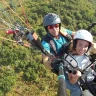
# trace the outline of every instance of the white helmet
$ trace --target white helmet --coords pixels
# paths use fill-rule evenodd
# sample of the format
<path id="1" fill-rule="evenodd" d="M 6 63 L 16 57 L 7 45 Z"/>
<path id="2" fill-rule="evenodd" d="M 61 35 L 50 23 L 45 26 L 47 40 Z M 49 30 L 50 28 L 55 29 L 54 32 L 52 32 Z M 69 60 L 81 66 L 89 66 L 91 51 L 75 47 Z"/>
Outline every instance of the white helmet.
<path id="1" fill-rule="evenodd" d="M 78 39 L 85 40 L 89 42 L 90 44 L 88 48 L 88 51 L 92 45 L 93 39 L 93 38 L 90 32 L 86 31 L 88 30 L 80 29 L 82 30 L 78 30 L 74 36 L 73 39 L 73 48 L 76 48 L 76 44 Z"/>
<path id="2" fill-rule="evenodd" d="M 73 39 L 75 40 L 76 39 L 80 39 L 85 40 L 91 43 L 92 45 L 93 39 L 93 38 L 90 32 L 86 31 L 88 30 L 80 29 L 82 30 L 78 30 L 75 35 Z"/>

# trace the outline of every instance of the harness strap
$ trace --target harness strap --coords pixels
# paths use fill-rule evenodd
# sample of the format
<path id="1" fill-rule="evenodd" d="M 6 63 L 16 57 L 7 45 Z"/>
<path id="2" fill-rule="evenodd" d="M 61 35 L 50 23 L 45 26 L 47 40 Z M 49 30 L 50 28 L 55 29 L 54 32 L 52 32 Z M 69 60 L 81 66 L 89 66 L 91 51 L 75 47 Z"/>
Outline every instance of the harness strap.
<path id="1" fill-rule="evenodd" d="M 51 39 L 49 43 L 51 47 L 55 53 L 56 56 L 57 54 L 56 47 L 53 40 L 52 41 Z"/>
<path id="2" fill-rule="evenodd" d="M 42 40 L 41 41 L 43 40 L 47 42 L 47 44 L 48 42 L 50 46 L 55 54 L 55 56 L 58 56 L 58 54 L 56 50 L 56 46 L 55 43 L 51 37 L 51 36 L 48 35 L 50 34 L 46 34 Z M 68 42 L 72 40 L 72 37 L 66 32 L 67 31 L 63 29 L 63 27 L 61 27 L 60 33 Z M 62 31 L 64 32 L 61 32 Z"/>
<path id="3" fill-rule="evenodd" d="M 55 55 L 56 57 L 57 55 L 57 53 L 55 44 L 52 38 L 50 38 L 52 37 L 48 35 L 50 34 L 46 34 L 41 41 L 43 40 L 48 43 L 49 43 L 50 46 Z"/>

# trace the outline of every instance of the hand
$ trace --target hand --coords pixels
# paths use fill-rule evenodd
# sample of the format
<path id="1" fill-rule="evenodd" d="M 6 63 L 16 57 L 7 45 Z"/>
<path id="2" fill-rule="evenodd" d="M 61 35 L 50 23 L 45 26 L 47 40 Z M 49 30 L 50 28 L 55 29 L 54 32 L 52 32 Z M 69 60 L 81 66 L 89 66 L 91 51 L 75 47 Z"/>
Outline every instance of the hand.
<path id="1" fill-rule="evenodd" d="M 90 52 L 95 53 L 96 53 L 96 43 L 92 42 L 92 46 Z"/>
<path id="2" fill-rule="evenodd" d="M 81 72 L 77 70 L 76 73 L 77 74 L 70 73 L 68 74 L 69 80 L 71 84 L 75 84 L 77 81 L 81 76 Z"/>
<path id="3" fill-rule="evenodd" d="M 82 92 L 82 96 L 93 96 L 89 90 L 85 90 L 83 91 Z"/>
<path id="4" fill-rule="evenodd" d="M 51 67 L 51 64 L 53 60 L 55 57 L 54 56 L 50 56 L 52 57 L 50 58 L 44 54 L 42 54 L 42 56 L 43 64 L 44 64 L 46 68 L 50 69 L 54 69 Z"/>
<path id="5" fill-rule="evenodd" d="M 56 59 L 56 58 L 53 54 L 49 59 L 51 62 L 52 64 L 52 61 Z"/>

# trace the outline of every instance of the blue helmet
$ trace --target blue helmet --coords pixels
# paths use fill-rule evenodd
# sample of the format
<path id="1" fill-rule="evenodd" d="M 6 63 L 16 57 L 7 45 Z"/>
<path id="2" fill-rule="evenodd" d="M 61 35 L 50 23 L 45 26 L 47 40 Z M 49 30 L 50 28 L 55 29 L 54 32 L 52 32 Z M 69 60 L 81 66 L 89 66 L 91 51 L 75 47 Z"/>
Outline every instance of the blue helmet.
<path id="1" fill-rule="evenodd" d="M 61 19 L 60 18 L 57 14 L 53 13 L 49 13 L 46 15 L 45 16 L 43 20 L 43 25 L 44 27 L 50 25 L 55 25 L 53 24 L 61 23 Z"/>

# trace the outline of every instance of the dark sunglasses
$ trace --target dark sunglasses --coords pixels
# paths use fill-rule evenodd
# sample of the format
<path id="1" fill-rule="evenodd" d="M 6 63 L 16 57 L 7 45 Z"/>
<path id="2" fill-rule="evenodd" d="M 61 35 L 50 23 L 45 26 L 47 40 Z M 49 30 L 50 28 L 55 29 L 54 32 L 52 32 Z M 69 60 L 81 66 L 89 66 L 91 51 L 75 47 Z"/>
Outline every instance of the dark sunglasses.
<path id="1" fill-rule="evenodd" d="M 53 29 L 54 27 L 57 28 L 59 27 L 59 24 L 53 24 L 55 25 L 50 25 L 49 24 L 48 29 Z"/>

